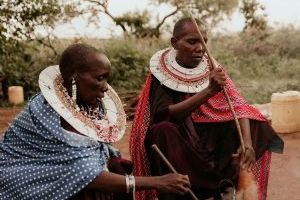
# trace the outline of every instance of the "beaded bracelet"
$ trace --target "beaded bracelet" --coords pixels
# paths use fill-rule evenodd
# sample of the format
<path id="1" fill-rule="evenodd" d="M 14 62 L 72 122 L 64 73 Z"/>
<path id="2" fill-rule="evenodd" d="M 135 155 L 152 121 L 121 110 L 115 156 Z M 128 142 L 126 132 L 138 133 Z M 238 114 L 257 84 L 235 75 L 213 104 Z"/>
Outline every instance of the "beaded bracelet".
<path id="1" fill-rule="evenodd" d="M 126 189 L 126 193 L 135 193 L 135 179 L 133 175 L 125 175 Z"/>

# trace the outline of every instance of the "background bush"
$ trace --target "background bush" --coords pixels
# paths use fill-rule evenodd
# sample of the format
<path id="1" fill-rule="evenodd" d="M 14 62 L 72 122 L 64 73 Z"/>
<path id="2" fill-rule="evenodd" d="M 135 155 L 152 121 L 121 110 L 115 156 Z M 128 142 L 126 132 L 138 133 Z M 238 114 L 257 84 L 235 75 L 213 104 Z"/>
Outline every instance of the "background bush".
<path id="1" fill-rule="evenodd" d="M 275 92 L 280 92 L 288 90 L 300 90 L 300 30 L 293 27 L 284 27 L 278 30 L 268 30 L 267 37 L 262 40 L 258 34 L 252 32 L 239 34 L 232 36 L 220 36 L 215 38 L 211 48 L 214 55 L 219 62 L 225 65 L 230 75 L 247 100 L 248 99 L 251 103 L 265 103 L 270 101 L 271 94 Z"/>
<path id="2" fill-rule="evenodd" d="M 245 97 L 252 103 L 265 103 L 270 101 L 270 95 L 274 92 L 278 92 L 288 90 L 300 90 L 300 30 L 293 27 L 284 27 L 278 30 L 270 30 L 262 36 L 256 33 L 250 32 L 231 35 L 216 35 L 210 38 L 209 45 L 212 53 L 219 63 L 223 64 L 234 81 Z M 56 55 L 48 48 L 42 46 L 35 42 L 25 42 L 18 47 L 23 49 L 23 54 L 16 54 L 17 59 L 14 62 L 8 63 L 0 70 L 0 74 L 8 76 L 8 85 L 20 85 L 24 87 L 25 94 L 27 98 L 38 91 L 38 86 L 37 82 L 40 71 L 46 67 L 53 64 L 57 64 L 59 55 L 68 45 L 74 42 L 85 42 L 105 51 L 112 64 L 112 73 L 109 80 L 111 85 L 120 93 L 122 93 L 134 90 L 139 90 L 143 85 L 145 77 L 148 72 L 148 62 L 153 53 L 169 45 L 169 41 L 154 39 L 139 39 L 129 38 L 127 39 L 116 38 L 108 40 L 90 39 L 60 40 L 53 41 L 53 45 L 58 54 Z"/>

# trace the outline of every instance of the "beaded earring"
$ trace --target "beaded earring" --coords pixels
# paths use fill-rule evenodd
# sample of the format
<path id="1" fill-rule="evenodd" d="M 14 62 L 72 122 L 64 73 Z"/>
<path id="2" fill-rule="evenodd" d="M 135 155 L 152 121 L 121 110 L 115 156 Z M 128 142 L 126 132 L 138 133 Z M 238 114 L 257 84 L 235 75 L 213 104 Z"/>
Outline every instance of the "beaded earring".
<path id="1" fill-rule="evenodd" d="M 76 102 L 77 96 L 77 91 L 76 82 L 74 78 L 72 80 L 72 99 L 75 103 Z"/>

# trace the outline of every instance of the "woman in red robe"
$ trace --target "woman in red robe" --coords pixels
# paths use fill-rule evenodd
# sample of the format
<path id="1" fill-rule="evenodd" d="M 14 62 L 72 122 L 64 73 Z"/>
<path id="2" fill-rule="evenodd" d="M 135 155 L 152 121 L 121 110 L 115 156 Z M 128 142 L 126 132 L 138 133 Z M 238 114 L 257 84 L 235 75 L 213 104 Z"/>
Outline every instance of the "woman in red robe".
<path id="1" fill-rule="evenodd" d="M 171 41 L 172 47 L 159 51 L 153 55 L 150 61 L 150 69 L 151 73 L 147 78 L 135 115 L 131 134 L 130 145 L 131 156 L 134 163 L 134 174 L 143 176 L 164 174 L 169 172 L 168 168 L 151 148 L 151 144 L 156 144 L 162 151 L 179 173 L 188 175 L 192 185 L 192 189 L 199 199 L 205 199 L 209 198 L 220 199 L 222 194 L 228 185 L 222 183 L 228 183 L 237 186 L 240 167 L 247 169 L 253 173 L 257 183 L 258 199 L 262 200 L 266 199 L 271 151 L 282 152 L 283 142 L 276 134 L 261 113 L 247 103 L 239 93 L 221 65 L 215 61 L 217 68 L 212 70 L 208 59 L 200 40 L 197 29 L 190 18 L 185 18 L 178 21 L 175 25 Z M 231 113 L 222 90 L 224 85 L 230 97 L 240 123 L 246 151 L 242 153 L 240 159 L 235 159 L 231 156 L 237 152 L 240 145 L 238 133 Z M 176 200 L 191 199 L 187 194 L 183 196 L 152 191 L 153 192 L 141 192 L 136 195 L 137 199 L 153 199 L 158 195 L 159 200 Z M 201 30 L 206 40 L 207 40 L 205 31 Z"/>

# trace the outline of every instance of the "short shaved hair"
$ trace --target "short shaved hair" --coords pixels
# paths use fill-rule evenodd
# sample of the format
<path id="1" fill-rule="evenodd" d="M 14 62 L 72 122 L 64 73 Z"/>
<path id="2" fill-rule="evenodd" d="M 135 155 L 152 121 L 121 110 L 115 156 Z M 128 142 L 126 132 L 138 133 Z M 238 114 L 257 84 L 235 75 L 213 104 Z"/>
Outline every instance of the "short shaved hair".
<path id="1" fill-rule="evenodd" d="M 183 34 L 184 29 L 182 28 L 188 23 L 193 23 L 193 19 L 190 17 L 184 17 L 186 18 L 182 18 L 177 21 L 174 26 L 173 33 L 173 37 L 179 39 L 180 39 L 180 38 Z M 201 31 L 202 33 L 203 31 L 206 35 L 206 30 L 205 26 L 200 20 L 196 19 L 195 20 Z"/>
<path id="2" fill-rule="evenodd" d="M 92 54 L 93 53 L 103 53 L 103 52 L 90 45 L 80 43 L 76 43 L 71 45 L 64 50 L 59 61 L 59 68 L 64 81 L 68 82 L 71 81 L 75 73 L 75 72 L 84 70 L 87 67 L 88 63 L 88 55 Z"/>

